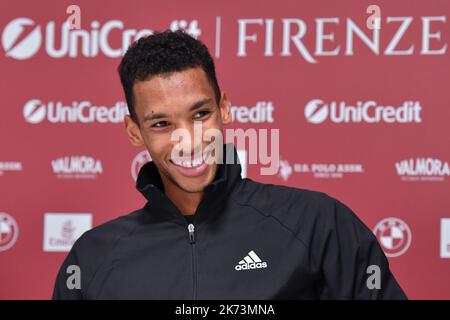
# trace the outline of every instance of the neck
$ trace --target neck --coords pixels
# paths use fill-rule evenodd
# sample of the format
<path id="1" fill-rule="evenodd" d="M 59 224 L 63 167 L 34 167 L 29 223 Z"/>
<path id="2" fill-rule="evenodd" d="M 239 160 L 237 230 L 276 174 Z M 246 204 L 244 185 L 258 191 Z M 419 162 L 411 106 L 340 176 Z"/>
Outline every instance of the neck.
<path id="1" fill-rule="evenodd" d="M 203 197 L 204 192 L 192 192 L 194 193 L 184 191 L 177 186 L 171 182 L 163 178 L 163 182 L 165 194 L 173 203 L 183 215 L 190 215 L 195 213 L 199 204 Z"/>

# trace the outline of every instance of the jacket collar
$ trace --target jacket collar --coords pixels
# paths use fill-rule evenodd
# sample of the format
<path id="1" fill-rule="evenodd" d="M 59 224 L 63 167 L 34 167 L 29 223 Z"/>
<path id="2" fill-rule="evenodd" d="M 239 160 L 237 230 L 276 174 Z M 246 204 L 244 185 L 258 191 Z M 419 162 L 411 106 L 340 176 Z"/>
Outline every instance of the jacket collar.
<path id="1" fill-rule="evenodd" d="M 241 180 L 241 167 L 235 147 L 231 144 L 223 144 L 224 164 L 218 164 L 215 178 L 204 190 L 204 196 L 199 205 L 195 214 L 194 223 L 198 224 L 205 220 L 215 217 L 223 208 L 226 204 L 226 200 Z M 165 195 L 161 177 L 153 161 L 149 161 L 140 169 L 136 183 L 136 188 L 148 201 L 145 207 L 153 214 L 157 214 L 163 218 L 173 220 L 178 223 L 185 225 L 186 221 L 182 214 L 169 198 Z"/>

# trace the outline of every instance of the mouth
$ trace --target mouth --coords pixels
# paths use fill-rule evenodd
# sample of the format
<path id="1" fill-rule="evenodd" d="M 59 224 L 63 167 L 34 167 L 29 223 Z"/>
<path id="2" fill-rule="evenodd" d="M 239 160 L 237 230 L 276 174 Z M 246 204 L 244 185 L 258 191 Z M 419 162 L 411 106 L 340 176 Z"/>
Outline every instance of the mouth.
<path id="1" fill-rule="evenodd" d="M 204 174 L 209 164 L 205 162 L 203 157 L 201 156 L 202 157 L 187 159 L 186 158 L 180 159 L 170 159 L 170 161 L 178 171 L 178 172 L 184 176 L 189 177 L 196 177 L 200 176 Z"/>

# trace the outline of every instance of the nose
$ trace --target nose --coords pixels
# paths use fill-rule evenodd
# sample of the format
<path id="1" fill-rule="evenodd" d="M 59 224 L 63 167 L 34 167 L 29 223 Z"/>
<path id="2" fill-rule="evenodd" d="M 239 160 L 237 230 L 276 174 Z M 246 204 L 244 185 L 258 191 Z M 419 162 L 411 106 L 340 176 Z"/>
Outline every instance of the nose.
<path id="1" fill-rule="evenodd" d="M 202 155 L 202 150 L 203 130 L 201 121 L 195 121 L 193 122 L 180 124 L 172 133 L 172 141 L 174 150 L 178 153 L 181 158 L 188 159 L 193 159 L 198 157 Z"/>

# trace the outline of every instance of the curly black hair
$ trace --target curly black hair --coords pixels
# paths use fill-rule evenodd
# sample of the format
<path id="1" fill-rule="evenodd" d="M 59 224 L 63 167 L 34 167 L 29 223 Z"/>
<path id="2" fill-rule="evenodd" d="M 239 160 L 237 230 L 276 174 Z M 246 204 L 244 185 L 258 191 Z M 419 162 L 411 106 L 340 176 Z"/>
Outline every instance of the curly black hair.
<path id="1" fill-rule="evenodd" d="M 220 102 L 220 89 L 216 77 L 214 62 L 206 46 L 200 41 L 195 39 L 184 31 L 180 30 L 175 31 L 165 30 L 139 39 L 130 46 L 121 61 L 118 70 L 128 106 L 128 108 L 131 118 L 139 125 L 134 107 L 133 90 L 133 85 L 138 81 L 142 81 L 149 80 L 152 76 L 181 71 L 191 68 L 200 67 L 204 70 L 211 84 L 214 91 L 217 104 Z"/>

